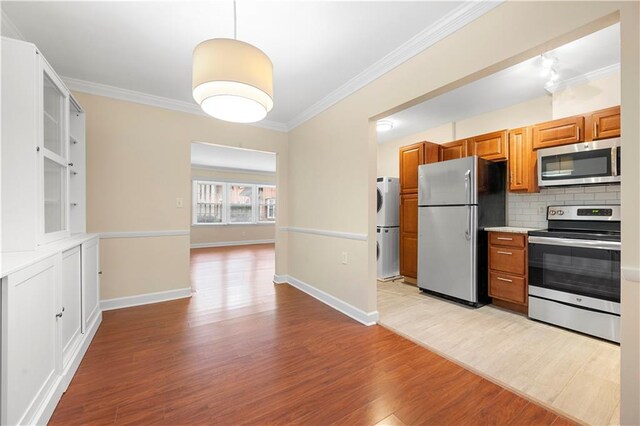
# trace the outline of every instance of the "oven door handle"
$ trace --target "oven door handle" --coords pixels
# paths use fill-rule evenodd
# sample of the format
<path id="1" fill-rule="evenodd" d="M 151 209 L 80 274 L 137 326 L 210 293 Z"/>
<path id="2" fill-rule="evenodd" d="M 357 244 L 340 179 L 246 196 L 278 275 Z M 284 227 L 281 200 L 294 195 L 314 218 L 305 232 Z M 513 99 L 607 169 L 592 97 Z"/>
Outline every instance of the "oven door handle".
<path id="1" fill-rule="evenodd" d="M 621 243 L 614 241 L 586 240 L 546 237 L 528 236 L 528 243 L 547 245 L 574 247 L 594 249 L 620 251 L 621 249 Z"/>

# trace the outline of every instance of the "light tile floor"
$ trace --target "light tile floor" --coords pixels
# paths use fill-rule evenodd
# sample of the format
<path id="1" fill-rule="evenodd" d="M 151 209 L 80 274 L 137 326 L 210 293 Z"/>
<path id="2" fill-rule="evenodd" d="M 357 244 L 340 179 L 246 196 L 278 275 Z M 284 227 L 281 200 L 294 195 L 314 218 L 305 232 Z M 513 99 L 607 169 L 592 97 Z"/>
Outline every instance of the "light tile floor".
<path id="1" fill-rule="evenodd" d="M 378 309 L 380 316 L 380 324 L 413 340 L 487 378 L 581 422 L 594 425 L 619 424 L 620 350 L 618 345 L 531 320 L 524 316 L 489 305 L 474 309 L 421 293 L 418 288 L 400 281 L 378 282 Z"/>

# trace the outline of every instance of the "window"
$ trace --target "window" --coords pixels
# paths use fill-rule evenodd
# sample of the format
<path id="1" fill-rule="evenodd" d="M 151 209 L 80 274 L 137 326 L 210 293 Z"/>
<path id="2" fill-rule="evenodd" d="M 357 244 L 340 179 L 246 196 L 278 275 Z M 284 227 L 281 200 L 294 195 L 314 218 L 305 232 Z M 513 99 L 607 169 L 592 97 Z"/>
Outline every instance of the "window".
<path id="1" fill-rule="evenodd" d="M 196 181 L 194 184 L 194 223 L 223 223 L 224 219 L 223 205 L 224 195 L 224 185 L 219 183 L 201 182 Z"/>
<path id="2" fill-rule="evenodd" d="M 229 186 L 229 197 L 228 201 L 229 205 L 229 223 L 253 223 L 253 185 L 247 185 L 233 184 Z"/>
<path id="3" fill-rule="evenodd" d="M 237 183 L 228 183 L 193 180 L 192 210 L 193 224 L 199 225 L 274 223 L 276 218 L 276 187 L 272 185 Z"/>
<path id="4" fill-rule="evenodd" d="M 258 186 L 258 205 L 259 213 L 258 222 L 274 222 L 276 213 L 276 186 L 264 186 Z"/>

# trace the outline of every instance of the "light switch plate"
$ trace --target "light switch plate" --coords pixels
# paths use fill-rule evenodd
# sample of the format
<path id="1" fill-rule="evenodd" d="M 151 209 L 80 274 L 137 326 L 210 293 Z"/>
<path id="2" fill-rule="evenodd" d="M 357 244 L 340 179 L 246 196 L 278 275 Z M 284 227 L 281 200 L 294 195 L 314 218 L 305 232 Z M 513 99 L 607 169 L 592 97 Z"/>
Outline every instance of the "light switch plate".
<path id="1" fill-rule="evenodd" d="M 176 207 L 178 208 L 182 208 L 183 206 L 183 198 L 176 198 Z"/>

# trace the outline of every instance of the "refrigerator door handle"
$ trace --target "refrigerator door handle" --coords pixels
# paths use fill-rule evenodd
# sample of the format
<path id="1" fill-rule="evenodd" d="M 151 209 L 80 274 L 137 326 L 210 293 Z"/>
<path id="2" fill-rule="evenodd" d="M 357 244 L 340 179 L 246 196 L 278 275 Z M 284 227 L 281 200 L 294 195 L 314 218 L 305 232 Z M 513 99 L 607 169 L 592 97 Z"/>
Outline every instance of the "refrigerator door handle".
<path id="1" fill-rule="evenodd" d="M 471 170 L 467 170 L 465 174 L 465 189 L 467 193 L 467 204 L 471 204 L 471 191 L 470 180 Z"/>
<path id="2" fill-rule="evenodd" d="M 471 225 L 472 219 L 472 209 L 471 205 L 467 205 L 467 228 L 465 231 L 465 236 L 467 240 L 471 240 L 471 229 L 472 223 Z"/>

